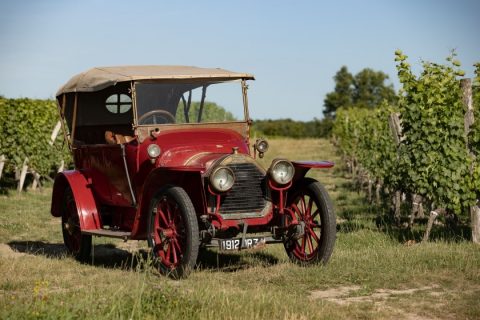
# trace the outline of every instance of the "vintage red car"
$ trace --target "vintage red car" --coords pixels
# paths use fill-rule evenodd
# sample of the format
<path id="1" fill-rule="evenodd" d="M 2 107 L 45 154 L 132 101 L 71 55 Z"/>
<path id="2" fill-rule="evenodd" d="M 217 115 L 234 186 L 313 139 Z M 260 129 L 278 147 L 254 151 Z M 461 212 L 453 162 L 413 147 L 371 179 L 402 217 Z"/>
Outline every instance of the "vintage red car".
<path id="1" fill-rule="evenodd" d="M 322 184 L 304 175 L 312 168 L 331 168 L 332 162 L 292 161 L 277 158 L 265 169 L 255 158 L 263 156 L 269 147 L 267 141 L 261 138 L 251 145 L 246 81 L 255 79 L 252 75 L 219 69 L 178 66 L 123 66 L 93 68 L 70 79 L 56 94 L 64 129 L 74 160 L 75 169 L 62 172 L 56 177 L 53 190 L 51 214 L 61 218 L 64 241 L 69 252 L 79 260 L 86 260 L 91 256 L 92 236 L 116 237 L 126 240 L 147 240 L 161 272 L 176 277 L 184 276 L 195 267 L 200 247 L 217 246 L 221 250 L 239 250 L 264 246 L 270 243 L 283 243 L 290 260 L 302 265 L 327 262 L 332 253 L 336 235 L 336 222 L 331 201 Z M 221 107 L 212 101 L 226 101 Z"/>

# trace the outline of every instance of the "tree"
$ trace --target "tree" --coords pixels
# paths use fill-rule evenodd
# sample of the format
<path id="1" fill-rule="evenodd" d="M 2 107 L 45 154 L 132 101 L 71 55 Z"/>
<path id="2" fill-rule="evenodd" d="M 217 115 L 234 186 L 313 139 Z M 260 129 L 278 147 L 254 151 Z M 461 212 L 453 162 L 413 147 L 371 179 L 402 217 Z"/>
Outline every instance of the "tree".
<path id="1" fill-rule="evenodd" d="M 375 108 L 381 104 L 385 99 L 389 104 L 395 104 L 397 98 L 392 84 L 385 84 L 385 81 L 388 80 L 388 75 L 380 71 L 375 71 L 366 67 L 354 76 L 349 72 L 346 66 L 342 66 L 334 77 L 335 83 L 335 87 L 334 91 L 327 94 L 324 100 L 324 115 L 328 118 L 335 118 L 336 110 L 341 107 L 345 107 Z"/>
<path id="2" fill-rule="evenodd" d="M 348 106 L 352 105 L 353 93 L 353 87 L 354 79 L 352 75 L 348 70 L 347 66 L 342 66 L 340 70 L 336 74 L 334 77 L 335 85 L 334 91 L 327 94 L 324 100 L 324 112 L 325 117 L 330 118 L 334 118 L 337 109 L 343 106 Z"/>
<path id="3" fill-rule="evenodd" d="M 352 100 L 355 107 L 375 108 L 381 104 L 385 100 L 391 104 L 396 102 L 396 95 L 392 84 L 386 85 L 384 81 L 388 80 L 388 75 L 380 71 L 375 71 L 369 68 L 365 68 L 355 75 L 353 83 L 354 87 Z"/>

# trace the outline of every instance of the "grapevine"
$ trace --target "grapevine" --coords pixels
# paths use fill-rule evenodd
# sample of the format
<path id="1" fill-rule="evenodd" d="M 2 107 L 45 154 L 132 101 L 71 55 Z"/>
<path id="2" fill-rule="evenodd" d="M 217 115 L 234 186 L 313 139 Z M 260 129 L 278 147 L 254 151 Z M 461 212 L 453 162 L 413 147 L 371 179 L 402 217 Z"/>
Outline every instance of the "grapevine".
<path id="1" fill-rule="evenodd" d="M 402 192 L 409 195 L 418 195 L 436 208 L 444 208 L 447 212 L 463 215 L 469 212 L 469 208 L 475 204 L 480 188 L 480 167 L 478 163 L 480 152 L 480 65 L 476 64 L 476 77 L 474 81 L 474 100 L 475 121 L 467 137 L 464 127 L 465 107 L 462 100 L 462 92 L 459 79 L 464 75 L 454 51 L 447 59 L 445 65 L 424 61 L 421 72 L 418 76 L 413 73 L 405 55 L 398 49 L 395 53 L 399 80 L 402 86 L 397 107 L 384 102 L 372 110 L 356 108 L 338 110 L 333 129 L 334 136 L 345 160 L 357 167 L 357 171 L 363 171 L 371 179 L 382 183 L 386 190 Z M 403 137 L 397 146 L 388 126 L 388 116 L 399 112 Z"/>
<path id="2" fill-rule="evenodd" d="M 56 139 L 53 145 L 50 144 L 51 133 L 58 120 L 58 113 L 55 101 L 51 100 L 13 99 L 0 98 L 0 132 L 2 139 L 0 139 L 0 155 L 4 155 L 7 161 L 4 173 L 10 173 L 21 166 L 25 159 L 28 158 L 28 167 L 41 175 L 46 176 L 59 166 L 63 159 L 67 164 L 70 163 L 70 156 L 61 136 Z"/>
<path id="3" fill-rule="evenodd" d="M 405 184 L 405 191 L 414 194 L 418 194 L 432 202 L 438 207 L 445 208 L 457 214 L 465 213 L 467 208 L 475 203 L 476 197 L 474 190 L 475 181 L 470 174 L 469 169 L 473 164 L 473 160 L 468 153 L 467 144 L 464 128 L 464 109 L 461 90 L 458 77 L 464 75 L 463 71 L 459 69 L 460 63 L 455 57 L 455 53 L 448 57 L 446 65 L 427 62 L 423 62 L 423 72 L 417 77 L 413 74 L 405 56 L 401 51 L 396 51 L 396 57 L 399 80 L 403 86 L 399 103 L 403 132 L 405 139 L 399 146 L 399 164 Z"/>

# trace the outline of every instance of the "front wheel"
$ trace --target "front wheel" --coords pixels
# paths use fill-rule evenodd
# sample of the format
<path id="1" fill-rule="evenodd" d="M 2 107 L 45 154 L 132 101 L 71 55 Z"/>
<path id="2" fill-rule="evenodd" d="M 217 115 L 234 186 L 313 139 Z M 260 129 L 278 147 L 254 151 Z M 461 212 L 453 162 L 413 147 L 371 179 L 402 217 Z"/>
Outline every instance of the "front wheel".
<path id="1" fill-rule="evenodd" d="M 194 268 L 197 258 L 200 244 L 197 217 L 192 203 L 188 195 L 182 188 L 173 186 L 167 186 L 156 193 L 151 201 L 148 223 L 148 232 L 147 237 L 149 246 L 152 248 L 152 252 L 158 263 L 159 271 L 174 278 L 179 278 L 187 276 L 190 270 Z"/>
<path id="2" fill-rule="evenodd" d="M 306 265 L 316 263 L 326 264 L 332 254 L 336 237 L 336 220 L 331 201 L 325 188 L 316 180 L 309 178 L 304 178 L 293 191 L 288 198 L 287 207 L 290 213 L 295 216 L 302 230 L 298 236 L 286 238 L 284 243 L 288 256 L 292 261 L 301 265 Z"/>

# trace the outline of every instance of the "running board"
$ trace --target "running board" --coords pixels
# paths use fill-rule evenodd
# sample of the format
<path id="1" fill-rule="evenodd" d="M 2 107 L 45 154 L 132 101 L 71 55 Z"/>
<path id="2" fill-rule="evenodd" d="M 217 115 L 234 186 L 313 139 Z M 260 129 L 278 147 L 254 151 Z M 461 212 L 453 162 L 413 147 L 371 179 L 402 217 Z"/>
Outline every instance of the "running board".
<path id="1" fill-rule="evenodd" d="M 107 237 L 123 239 L 125 241 L 126 241 L 130 238 L 131 234 L 131 232 L 123 231 L 118 231 L 102 229 L 98 229 L 96 230 L 86 230 L 82 231 L 82 234 L 97 236 Z"/>

